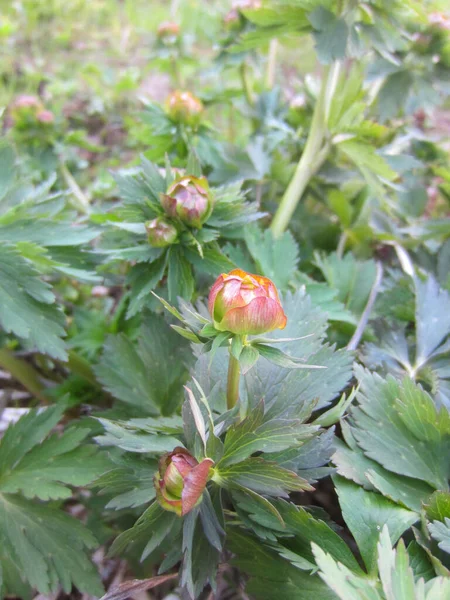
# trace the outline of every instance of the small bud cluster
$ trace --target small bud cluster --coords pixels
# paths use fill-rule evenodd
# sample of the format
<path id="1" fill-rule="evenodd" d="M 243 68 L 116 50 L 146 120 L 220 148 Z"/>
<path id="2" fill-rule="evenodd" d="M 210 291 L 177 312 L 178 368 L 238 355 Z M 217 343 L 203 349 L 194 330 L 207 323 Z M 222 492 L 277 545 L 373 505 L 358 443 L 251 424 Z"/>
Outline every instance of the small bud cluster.
<path id="1" fill-rule="evenodd" d="M 213 198 L 206 178 L 186 175 L 179 175 L 168 189 L 166 194 L 162 194 L 160 199 L 165 215 L 152 220 L 146 223 L 146 227 L 149 243 L 154 247 L 163 247 L 173 244 L 178 241 L 180 231 L 185 227 L 197 229 L 201 228 L 212 212 L 213 204 Z"/>

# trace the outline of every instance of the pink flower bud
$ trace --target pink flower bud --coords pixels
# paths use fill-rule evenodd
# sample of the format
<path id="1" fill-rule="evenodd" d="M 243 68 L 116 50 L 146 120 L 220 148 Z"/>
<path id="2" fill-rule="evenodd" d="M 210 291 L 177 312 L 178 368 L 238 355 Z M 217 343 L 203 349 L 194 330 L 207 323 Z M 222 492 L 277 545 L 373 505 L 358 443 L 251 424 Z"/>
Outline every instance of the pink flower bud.
<path id="1" fill-rule="evenodd" d="M 154 477 L 154 482 L 157 500 L 163 508 L 183 517 L 201 502 L 202 495 L 210 475 L 210 470 L 214 463 L 212 459 L 206 458 L 199 463 L 188 451 L 181 447 L 176 447 L 174 451 L 161 457 L 159 464 L 159 470 Z"/>
<path id="2" fill-rule="evenodd" d="M 166 99 L 166 108 L 170 118 L 177 122 L 192 126 L 198 125 L 202 113 L 204 109 L 201 100 L 189 92 L 176 90 Z"/>
<path id="3" fill-rule="evenodd" d="M 228 331 L 240 335 L 256 335 L 271 331 L 278 328 L 283 330 L 286 325 L 287 319 L 280 302 L 276 287 L 270 279 L 261 276 L 249 274 L 239 269 L 235 269 L 228 274 L 221 274 L 211 289 L 209 297 L 209 310 L 214 322 L 215 328 L 221 331 Z"/>
<path id="4" fill-rule="evenodd" d="M 161 203 L 167 215 L 173 218 L 178 218 L 186 225 L 196 228 L 200 228 L 212 212 L 213 200 L 206 177 L 183 176 L 176 179 L 172 185 L 168 189 L 167 194 L 161 195 Z"/>
<path id="5" fill-rule="evenodd" d="M 154 247 L 160 248 L 168 246 L 176 242 L 178 237 L 178 232 L 174 225 L 163 217 L 159 217 L 149 221 L 145 225 L 149 244 Z"/>
<path id="6" fill-rule="evenodd" d="M 41 108 L 41 103 L 39 99 L 35 96 L 29 95 L 21 95 L 16 98 L 13 104 L 13 108 L 30 108 L 32 107 L 37 108 Z"/>
<path id="7" fill-rule="evenodd" d="M 54 120 L 54 116 L 52 112 L 44 109 L 45 110 L 40 110 L 37 114 L 37 120 L 41 122 L 42 123 L 48 124 L 53 123 Z"/>

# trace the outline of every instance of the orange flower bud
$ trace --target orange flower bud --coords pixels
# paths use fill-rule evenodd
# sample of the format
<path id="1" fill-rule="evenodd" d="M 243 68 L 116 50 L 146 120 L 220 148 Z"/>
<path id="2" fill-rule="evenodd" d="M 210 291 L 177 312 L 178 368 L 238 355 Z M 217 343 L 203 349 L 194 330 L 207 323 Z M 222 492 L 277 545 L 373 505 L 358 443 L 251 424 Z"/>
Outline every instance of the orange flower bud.
<path id="1" fill-rule="evenodd" d="M 166 108 L 169 115 L 173 120 L 188 125 L 194 126 L 198 125 L 202 113 L 204 108 L 202 102 L 194 95 L 187 91 L 182 91 L 179 90 L 172 92 L 166 101 Z"/>
<path id="2" fill-rule="evenodd" d="M 210 469 L 214 463 L 212 459 L 206 458 L 199 463 L 188 451 L 181 447 L 176 447 L 174 451 L 161 457 L 159 464 L 159 471 L 155 474 L 154 482 L 157 500 L 163 508 L 183 517 L 201 502 L 202 495 L 209 477 Z"/>
<path id="3" fill-rule="evenodd" d="M 149 244 L 154 247 L 161 248 L 175 243 L 178 237 L 178 232 L 174 225 L 173 225 L 163 217 L 159 217 L 149 221 L 145 225 Z"/>
<path id="4" fill-rule="evenodd" d="M 169 188 L 166 194 L 161 195 L 161 203 L 167 215 L 173 218 L 179 218 L 182 222 L 191 227 L 200 228 L 211 213 L 213 200 L 210 191 L 208 183 L 205 177 L 183 176 L 177 178 Z"/>
<path id="5" fill-rule="evenodd" d="M 211 289 L 209 297 L 209 310 L 214 322 L 215 328 L 221 331 L 227 331 L 240 335 L 256 335 L 271 331 L 278 328 L 283 330 L 286 325 L 287 319 L 280 302 L 276 287 L 270 279 L 261 276 L 249 274 L 239 269 L 235 269 L 228 274 L 221 274 Z"/>
<path id="6" fill-rule="evenodd" d="M 173 22 L 166 21 L 161 23 L 158 27 L 157 32 L 158 37 L 162 39 L 168 37 L 172 37 L 177 38 L 180 32 L 180 27 L 177 23 Z"/>

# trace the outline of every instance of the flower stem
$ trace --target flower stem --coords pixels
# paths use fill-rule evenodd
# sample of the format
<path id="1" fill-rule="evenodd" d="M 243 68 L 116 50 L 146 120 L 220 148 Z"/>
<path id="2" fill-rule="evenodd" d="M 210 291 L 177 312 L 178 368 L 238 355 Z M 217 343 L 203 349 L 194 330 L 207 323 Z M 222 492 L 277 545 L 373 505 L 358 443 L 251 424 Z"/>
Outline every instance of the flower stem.
<path id="1" fill-rule="evenodd" d="M 315 106 L 310 130 L 304 150 L 291 181 L 287 188 L 272 222 L 271 229 L 274 237 L 280 237 L 288 226 L 290 221 L 305 190 L 311 179 L 320 168 L 328 156 L 331 146 L 327 138 L 327 123 L 333 98 L 339 79 L 341 66 L 338 61 L 324 73 L 320 91 Z"/>
<path id="2" fill-rule="evenodd" d="M 230 353 L 228 370 L 227 387 L 227 408 L 230 409 L 234 408 L 239 398 L 239 391 L 240 369 L 239 361 Z"/>

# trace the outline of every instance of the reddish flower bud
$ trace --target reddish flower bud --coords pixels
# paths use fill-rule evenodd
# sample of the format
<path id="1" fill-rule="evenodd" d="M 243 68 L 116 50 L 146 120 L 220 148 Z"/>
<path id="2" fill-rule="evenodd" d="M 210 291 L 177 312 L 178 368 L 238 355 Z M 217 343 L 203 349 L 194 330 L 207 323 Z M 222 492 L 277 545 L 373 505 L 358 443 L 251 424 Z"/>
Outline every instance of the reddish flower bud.
<path id="1" fill-rule="evenodd" d="M 198 125 L 203 109 L 203 104 L 198 98 L 189 92 L 176 90 L 166 99 L 166 108 L 169 115 L 173 120 L 188 125 L 194 126 Z"/>
<path id="2" fill-rule="evenodd" d="M 11 116 L 14 123 L 17 126 L 25 128 L 36 121 L 38 113 L 43 110 L 43 106 L 38 97 L 28 95 L 19 95 L 11 105 Z"/>
<path id="3" fill-rule="evenodd" d="M 54 119 L 54 115 L 51 111 L 47 110 L 43 109 L 45 110 L 40 110 L 37 114 L 37 120 L 42 123 L 48 124 L 53 123 Z"/>
<path id="4" fill-rule="evenodd" d="M 183 176 L 176 179 L 169 188 L 166 194 L 161 195 L 161 203 L 167 215 L 173 218 L 179 218 L 182 222 L 191 227 L 200 228 L 210 215 L 212 210 L 213 200 L 208 183 L 205 177 Z"/>
<path id="5" fill-rule="evenodd" d="M 210 469 L 214 463 L 212 459 L 206 458 L 199 463 L 188 451 L 181 447 L 176 447 L 174 451 L 161 457 L 159 464 L 159 470 L 154 477 L 154 482 L 157 500 L 163 508 L 183 517 L 201 502 L 202 495 L 209 477 Z"/>
<path id="6" fill-rule="evenodd" d="M 149 244 L 154 247 L 165 247 L 176 242 L 178 237 L 178 232 L 174 225 L 173 225 L 163 217 L 159 217 L 149 221 L 145 225 Z"/>
<path id="7" fill-rule="evenodd" d="M 249 274 L 239 269 L 235 269 L 228 274 L 221 274 L 211 289 L 209 297 L 209 310 L 214 322 L 214 326 L 221 331 L 229 331 L 235 334 L 242 335 L 252 334 L 256 335 L 271 331 L 278 328 L 283 330 L 286 325 L 287 319 L 279 299 L 277 289 L 271 280 L 265 277 Z"/>
<path id="8" fill-rule="evenodd" d="M 161 23 L 158 27 L 157 32 L 158 37 L 165 40 L 167 38 L 177 38 L 180 32 L 180 27 L 177 23 L 173 22 L 166 21 Z"/>

